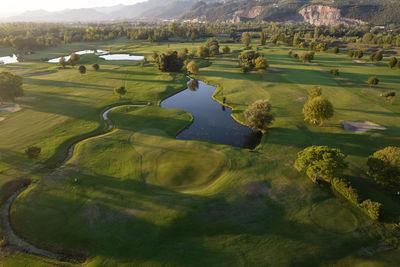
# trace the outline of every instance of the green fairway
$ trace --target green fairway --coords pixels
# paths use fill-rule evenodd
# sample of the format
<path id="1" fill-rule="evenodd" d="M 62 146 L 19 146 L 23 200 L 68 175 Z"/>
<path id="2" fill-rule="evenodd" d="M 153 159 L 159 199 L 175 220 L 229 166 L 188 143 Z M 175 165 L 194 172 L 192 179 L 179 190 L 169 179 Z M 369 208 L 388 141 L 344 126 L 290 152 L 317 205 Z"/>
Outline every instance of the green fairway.
<path id="1" fill-rule="evenodd" d="M 390 104 L 379 95 L 390 89 L 400 94 L 400 75 L 398 70 L 390 70 L 384 62 L 370 66 L 368 62 L 356 63 L 344 54 L 335 55 L 329 51 L 316 54 L 313 63 L 303 63 L 288 56 L 289 47 L 268 44 L 260 47 L 254 40 L 253 48 L 264 54 L 270 66 L 267 73 L 241 73 L 236 57 L 243 48 L 243 44 L 228 44 L 234 53 L 204 60 L 196 59 L 202 68 L 195 77 L 218 87 L 213 97 L 233 108 L 232 117 L 244 123 L 243 111 L 256 100 L 269 99 L 276 119 L 264 135 L 260 145 L 253 151 L 202 141 L 177 140 L 175 136 L 197 118 L 181 110 L 159 108 L 160 101 L 186 88 L 187 77 L 182 73 L 161 73 L 150 61 L 143 67 L 136 61 L 105 61 L 94 55 L 83 55 L 81 61 L 89 70 L 82 76 L 76 67 L 61 69 L 56 65 L 39 61 L 43 58 L 53 58 L 86 49 L 106 49 L 150 57 L 153 51 L 162 52 L 186 48 L 190 51 L 203 43 L 152 43 L 118 39 L 110 42 L 76 43 L 40 51 L 26 57 L 26 62 L 0 66 L 0 70 L 7 69 L 24 76 L 24 97 L 16 101 L 23 109 L 6 115 L 0 123 L 0 198 L 2 206 L 15 190 L 29 178 L 31 184 L 15 201 L 10 210 L 10 220 L 16 233 L 25 240 L 41 248 L 87 260 L 70 266 L 372 266 L 392 266 L 399 262 L 400 249 L 366 255 L 359 252 L 368 247 L 376 248 L 381 241 L 391 237 L 391 232 L 400 215 L 400 200 L 375 185 L 366 172 L 366 158 L 382 147 L 400 145 L 400 105 L 398 99 Z M 328 186 L 315 184 L 292 167 L 299 151 L 310 145 L 325 145 L 341 149 L 349 166 L 344 175 L 364 197 L 383 203 L 385 216 L 382 222 L 373 221 L 347 201 L 335 195 Z M 315 127 L 305 123 L 301 111 L 309 91 L 315 84 L 322 87 L 323 95 L 331 101 L 335 109 L 335 116 L 322 127 Z M 0 256 L 4 266 L 67 266 L 71 265 L 20 252 L 11 252 Z M 340 120 L 366 120 L 385 126 L 387 130 L 374 130 L 360 134 L 345 132 Z M 112 110 L 108 115 L 116 128 L 109 131 L 102 115 L 107 108 L 130 103 L 147 105 L 142 107 L 123 106 Z M 37 160 L 29 160 L 23 151 L 30 145 L 37 145 L 43 150 Z M 71 159 L 63 167 L 57 167 L 64 159 L 70 146 L 80 140 Z M 120 99 L 113 92 L 114 87 L 126 86 L 127 94 Z M 382 81 L 377 87 L 369 87 L 366 80 L 371 76 L 376 76 Z M 334 68 L 340 69 L 340 76 L 334 77 L 328 72 Z M 90 66 L 95 63 L 100 64 L 100 71 L 94 71 Z"/>

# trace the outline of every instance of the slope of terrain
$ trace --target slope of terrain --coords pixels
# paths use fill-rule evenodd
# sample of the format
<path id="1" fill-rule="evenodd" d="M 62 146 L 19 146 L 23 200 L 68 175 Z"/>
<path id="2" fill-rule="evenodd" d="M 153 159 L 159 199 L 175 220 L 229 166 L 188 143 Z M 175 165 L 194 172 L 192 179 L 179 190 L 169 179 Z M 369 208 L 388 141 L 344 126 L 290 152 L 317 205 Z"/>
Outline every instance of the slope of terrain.
<path id="1" fill-rule="evenodd" d="M 385 61 L 372 66 L 354 62 L 344 54 L 334 55 L 331 51 L 317 53 L 312 64 L 305 64 L 288 56 L 289 47 L 270 45 L 264 46 L 252 45 L 265 55 L 274 70 L 264 74 L 239 72 L 236 55 L 243 50 L 243 44 L 230 44 L 233 54 L 210 59 L 210 66 L 200 69 L 197 78 L 218 86 L 215 97 L 233 107 L 235 118 L 243 122 L 243 110 L 257 99 L 269 99 L 276 119 L 255 152 L 204 141 L 187 141 L 174 139 L 177 133 L 190 124 L 191 116 L 182 110 L 169 110 L 158 107 L 159 101 L 185 88 L 187 79 L 183 74 L 162 73 L 150 62 L 141 67 L 139 63 L 119 61 L 107 62 L 93 55 L 82 56 L 81 64 L 87 65 L 89 71 L 83 76 L 74 68 L 61 69 L 49 63 L 31 61 L 46 56 L 60 56 L 82 49 L 106 49 L 112 46 L 113 50 L 148 56 L 157 51 L 199 48 L 203 43 L 152 43 L 120 39 L 110 42 L 73 43 L 27 55 L 26 62 L 2 66 L 23 75 L 40 71 L 41 75 L 24 77 L 25 97 L 17 100 L 22 110 L 7 115 L 0 125 L 1 164 L 0 169 L 0 197 L 2 205 L 21 180 L 28 178 L 33 181 L 25 192 L 17 198 L 11 208 L 10 219 L 15 232 L 26 240 L 42 248 L 84 257 L 83 266 L 159 265 L 224 266 L 317 266 L 393 266 L 399 262 L 399 249 L 368 255 L 362 253 L 388 237 L 394 218 L 398 218 L 400 209 L 397 198 L 387 194 L 365 174 L 367 156 L 387 145 L 400 145 L 400 102 L 386 103 L 379 94 L 390 89 L 399 92 L 400 77 L 397 70 L 389 70 Z M 340 148 L 346 154 L 349 165 L 345 175 L 364 196 L 383 203 L 386 221 L 380 222 L 372 221 L 348 202 L 332 193 L 330 188 L 316 185 L 292 167 L 297 153 L 305 147 L 316 144 Z M 301 111 L 305 97 L 314 85 L 321 85 L 325 97 L 332 101 L 336 111 L 334 118 L 323 127 L 315 127 L 304 123 Z M 63 159 L 70 145 L 94 132 L 102 132 L 105 126 L 101 115 L 107 108 L 119 103 L 151 103 L 149 107 L 123 107 L 111 111 L 109 117 L 117 125 L 114 131 L 86 140 L 78 145 L 72 159 L 61 169 L 43 168 Z M 17 252 L 0 255 L 5 266 L 55 266 L 54 261 Z M 386 126 L 387 130 L 354 134 L 345 131 L 339 121 L 364 119 Z M 32 144 L 40 146 L 43 152 L 37 161 L 27 159 L 23 149 Z M 113 92 L 113 88 L 124 84 L 129 92 L 120 100 Z M 381 79 L 379 86 L 371 88 L 365 82 L 373 74 Z M 333 77 L 327 72 L 334 66 L 340 69 L 340 77 Z M 97 72 L 88 67 L 97 62 L 101 67 Z"/>

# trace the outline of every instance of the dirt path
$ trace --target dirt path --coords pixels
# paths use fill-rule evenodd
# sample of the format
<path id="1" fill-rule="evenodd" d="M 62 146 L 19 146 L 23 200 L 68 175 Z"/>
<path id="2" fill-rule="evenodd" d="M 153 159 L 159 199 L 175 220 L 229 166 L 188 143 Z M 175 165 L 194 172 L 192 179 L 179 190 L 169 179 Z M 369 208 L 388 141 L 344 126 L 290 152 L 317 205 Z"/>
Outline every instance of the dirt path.
<path id="1" fill-rule="evenodd" d="M 53 259 L 62 260 L 65 258 L 62 255 L 54 253 L 53 252 L 38 248 L 31 244 L 18 237 L 12 228 L 10 220 L 10 210 L 13 203 L 16 198 L 29 187 L 27 186 L 20 189 L 11 196 L 7 201 L 1 213 L 2 224 L 4 233 L 7 239 L 8 245 L 9 245 L 27 253 Z M 115 127 L 114 123 L 108 118 L 108 113 L 113 110 L 120 107 L 125 106 L 143 107 L 147 105 L 139 105 L 133 104 L 129 105 L 125 104 L 123 105 L 119 105 L 108 109 L 104 112 L 102 116 L 105 122 L 108 126 L 109 131 L 113 130 Z M 75 148 L 77 144 L 87 139 L 86 138 L 75 143 L 69 148 L 68 153 L 66 157 L 59 166 L 60 167 L 64 166 L 72 156 Z M 95 136 L 100 136 L 105 133 L 100 133 Z"/>

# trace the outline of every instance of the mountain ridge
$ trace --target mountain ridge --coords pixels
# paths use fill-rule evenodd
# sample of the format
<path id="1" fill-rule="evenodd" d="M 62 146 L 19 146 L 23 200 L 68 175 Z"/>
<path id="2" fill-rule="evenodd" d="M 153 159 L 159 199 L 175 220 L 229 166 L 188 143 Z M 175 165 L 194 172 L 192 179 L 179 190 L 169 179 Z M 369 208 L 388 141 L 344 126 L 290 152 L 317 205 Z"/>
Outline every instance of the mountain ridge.
<path id="1" fill-rule="evenodd" d="M 109 7 L 101 7 L 74 9 L 69 9 L 53 12 L 42 10 L 28 11 L 16 16 L 0 19 L 1 22 L 98 22 L 132 20 L 151 20 L 174 19 L 190 21 L 221 22 L 227 22 L 254 21 L 258 22 L 265 21 L 288 22 L 288 23 L 303 22 L 318 25 L 332 25 L 340 23 L 351 24 L 355 23 L 388 24 L 393 23 L 400 24 L 400 2 L 392 0 L 333 0 L 243 0 L 149 0 L 131 5 L 125 5 L 121 4 Z"/>

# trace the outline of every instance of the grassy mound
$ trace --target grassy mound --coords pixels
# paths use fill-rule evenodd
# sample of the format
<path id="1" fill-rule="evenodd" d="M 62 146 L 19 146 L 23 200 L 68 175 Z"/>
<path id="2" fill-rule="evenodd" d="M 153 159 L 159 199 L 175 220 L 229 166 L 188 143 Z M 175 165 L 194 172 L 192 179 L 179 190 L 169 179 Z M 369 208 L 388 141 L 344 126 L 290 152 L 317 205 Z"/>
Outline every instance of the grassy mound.
<path id="1" fill-rule="evenodd" d="M 170 188 L 183 188 L 200 186 L 208 183 L 220 174 L 224 167 L 226 160 L 223 154 L 214 150 L 203 148 L 182 148 L 184 149 L 179 148 L 171 148 L 159 155 L 157 159 L 156 178 L 157 182 L 160 184 Z"/>
<path id="2" fill-rule="evenodd" d="M 345 207 L 338 205 L 337 199 L 328 199 L 317 205 L 312 209 L 310 216 L 313 222 L 324 229 L 334 232 L 339 233 L 347 233 L 352 232 L 357 229 L 358 225 L 358 220 L 354 213 Z"/>

